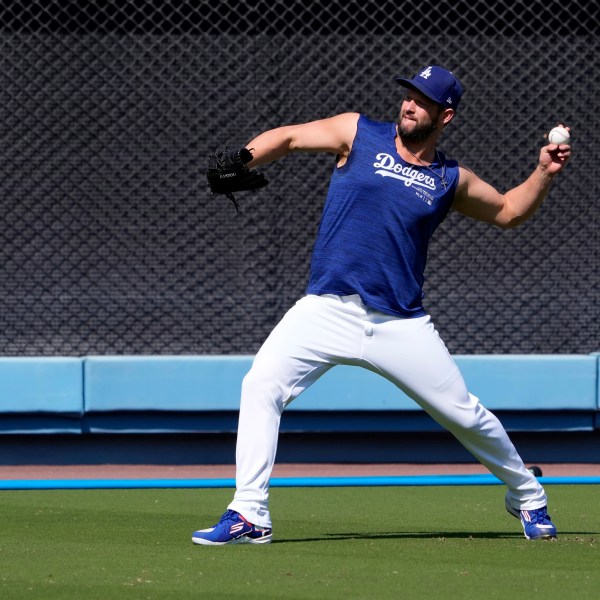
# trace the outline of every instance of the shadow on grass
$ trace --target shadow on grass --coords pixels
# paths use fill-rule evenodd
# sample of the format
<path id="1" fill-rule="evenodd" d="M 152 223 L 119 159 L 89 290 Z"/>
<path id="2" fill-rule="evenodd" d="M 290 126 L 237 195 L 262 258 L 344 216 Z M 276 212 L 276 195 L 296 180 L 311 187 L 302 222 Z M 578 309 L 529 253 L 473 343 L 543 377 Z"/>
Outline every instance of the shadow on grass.
<path id="1" fill-rule="evenodd" d="M 330 533 L 317 537 L 310 537 L 294 539 L 281 539 L 273 540 L 273 543 L 285 543 L 308 542 L 329 541 L 366 540 L 407 539 L 490 539 L 513 538 L 523 538 L 523 533 L 517 533 L 481 532 L 476 533 L 468 532 L 389 532 L 367 533 L 339 532 L 341 533 Z"/>
<path id="2" fill-rule="evenodd" d="M 329 541 L 366 540 L 405 539 L 514 539 L 525 539 L 522 532 L 507 533 L 507 532 L 441 532 L 385 532 L 371 533 L 345 532 L 326 534 L 319 537 L 308 537 L 300 539 L 279 539 L 273 540 L 273 543 L 288 543 Z M 559 532 L 559 540 L 564 537 L 576 536 L 575 541 L 586 541 L 586 539 L 577 539 L 578 536 L 585 536 L 589 542 L 591 536 L 595 536 L 600 533 L 588 531 L 586 532 Z M 542 540 L 542 542 L 559 541 L 558 540 Z"/>

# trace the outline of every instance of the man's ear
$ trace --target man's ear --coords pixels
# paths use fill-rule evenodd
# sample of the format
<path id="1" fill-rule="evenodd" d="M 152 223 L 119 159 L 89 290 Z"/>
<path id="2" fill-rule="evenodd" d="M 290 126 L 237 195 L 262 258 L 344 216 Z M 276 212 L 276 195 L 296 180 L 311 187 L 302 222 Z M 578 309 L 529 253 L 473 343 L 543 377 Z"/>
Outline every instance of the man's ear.
<path id="1" fill-rule="evenodd" d="M 455 114 L 455 110 L 451 108 L 445 108 L 442 113 L 440 117 L 442 125 L 442 128 L 449 124 Z"/>

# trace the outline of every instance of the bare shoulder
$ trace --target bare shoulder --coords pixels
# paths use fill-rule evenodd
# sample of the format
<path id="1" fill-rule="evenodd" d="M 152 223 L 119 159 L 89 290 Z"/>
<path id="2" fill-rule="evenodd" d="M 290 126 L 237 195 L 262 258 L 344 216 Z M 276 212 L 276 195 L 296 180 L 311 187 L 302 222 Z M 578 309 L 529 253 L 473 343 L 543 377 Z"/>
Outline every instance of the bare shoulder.
<path id="1" fill-rule="evenodd" d="M 330 118 L 351 123 L 357 123 L 361 113 L 355 112 L 344 112 Z"/>
<path id="2" fill-rule="evenodd" d="M 348 153 L 356 135 L 359 113 L 347 112 L 297 126 L 292 126 L 290 134 L 291 142 L 290 149 L 304 151 L 325 151 L 343 155 Z"/>
<path id="3" fill-rule="evenodd" d="M 341 113 L 334 116 L 317 121 L 320 127 L 336 131 L 341 135 L 346 136 L 351 135 L 352 139 L 353 139 L 357 129 L 360 114 L 355 112 L 348 112 L 344 113 Z"/>
<path id="4" fill-rule="evenodd" d="M 468 166 L 461 162 L 459 162 L 459 186 L 468 182 L 472 177 L 476 176 L 473 170 Z"/>
<path id="5" fill-rule="evenodd" d="M 305 125 L 316 125 L 322 127 L 356 126 L 361 113 L 349 112 L 340 113 L 333 116 L 322 118 L 308 123 Z"/>
<path id="6" fill-rule="evenodd" d="M 473 170 L 468 166 L 461 162 L 459 162 L 459 178 L 457 188 L 456 190 L 455 205 L 460 202 L 461 198 L 468 194 L 469 185 L 473 180 L 476 176 Z"/>
<path id="7" fill-rule="evenodd" d="M 497 223 L 499 213 L 502 209 L 504 203 L 502 195 L 491 185 L 482 179 L 470 168 L 462 164 L 459 164 L 459 180 L 453 205 L 454 209 L 459 212 L 474 219 L 490 223 Z"/>
<path id="8" fill-rule="evenodd" d="M 480 199 L 485 200 L 489 193 L 489 189 L 491 186 L 478 176 L 472 168 L 462 163 L 459 163 L 459 178 L 457 192 L 457 198 L 470 198 L 474 200 Z"/>

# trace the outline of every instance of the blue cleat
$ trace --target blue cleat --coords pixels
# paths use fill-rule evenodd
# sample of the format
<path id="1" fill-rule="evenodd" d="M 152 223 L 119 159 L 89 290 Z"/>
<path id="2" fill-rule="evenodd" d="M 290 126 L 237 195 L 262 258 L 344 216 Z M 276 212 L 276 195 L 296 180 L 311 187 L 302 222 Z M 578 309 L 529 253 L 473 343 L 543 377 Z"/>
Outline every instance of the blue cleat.
<path id="1" fill-rule="evenodd" d="M 505 504 L 507 512 L 521 521 L 523 528 L 525 537 L 530 540 L 543 539 L 552 539 L 557 537 L 557 530 L 547 512 L 547 507 L 543 507 L 538 509 L 523 510 L 515 509 L 509 502 L 508 498 L 505 498 Z"/>
<path id="2" fill-rule="evenodd" d="M 251 524 L 241 515 L 237 512 L 232 510 L 227 510 L 223 515 L 218 523 L 213 527 L 193 532 L 192 540 L 194 544 L 205 545 L 218 545 L 247 543 L 254 544 L 263 544 L 270 543 L 272 539 L 272 529 L 258 526 Z"/>

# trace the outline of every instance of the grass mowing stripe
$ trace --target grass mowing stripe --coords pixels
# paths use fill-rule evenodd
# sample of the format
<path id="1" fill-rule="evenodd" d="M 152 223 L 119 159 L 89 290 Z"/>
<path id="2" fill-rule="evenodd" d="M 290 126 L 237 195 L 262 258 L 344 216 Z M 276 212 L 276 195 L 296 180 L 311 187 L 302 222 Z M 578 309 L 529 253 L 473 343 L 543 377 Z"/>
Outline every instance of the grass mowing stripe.
<path id="1" fill-rule="evenodd" d="M 275 542 L 266 546 L 201 547 L 190 544 L 191 531 L 214 524 L 231 498 L 231 489 L 4 491 L 0 493 L 0 597 L 6 600 L 30 598 L 43 600 L 158 598 L 324 598 L 337 599 L 422 598 L 431 595 L 469 599 L 541 596 L 555 598 L 595 597 L 600 587 L 598 568 L 599 508 L 593 486 L 549 486 L 550 511 L 559 529 L 559 542 L 531 542 L 524 539 L 519 522 L 503 511 L 504 488 L 497 486 L 436 487 L 280 488 L 271 491 Z"/>

